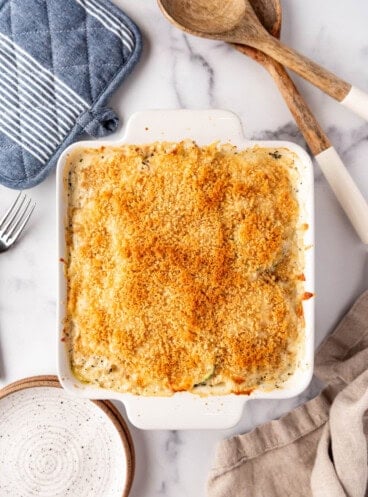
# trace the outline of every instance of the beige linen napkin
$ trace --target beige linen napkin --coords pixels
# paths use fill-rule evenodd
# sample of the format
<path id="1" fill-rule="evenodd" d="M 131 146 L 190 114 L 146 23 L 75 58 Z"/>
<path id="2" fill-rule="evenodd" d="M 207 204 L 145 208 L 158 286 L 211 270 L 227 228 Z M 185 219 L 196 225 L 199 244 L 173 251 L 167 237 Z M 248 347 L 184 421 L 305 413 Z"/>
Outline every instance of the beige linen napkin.
<path id="1" fill-rule="evenodd" d="M 364 497 L 367 483 L 367 450 L 366 437 L 363 430 L 367 433 L 368 424 L 363 415 L 368 408 L 368 291 L 361 296 L 331 335 L 325 340 L 316 353 L 315 375 L 329 385 L 320 395 L 281 418 L 256 428 L 252 432 L 223 441 L 218 448 L 214 467 L 210 474 L 208 485 L 208 497 Z"/>

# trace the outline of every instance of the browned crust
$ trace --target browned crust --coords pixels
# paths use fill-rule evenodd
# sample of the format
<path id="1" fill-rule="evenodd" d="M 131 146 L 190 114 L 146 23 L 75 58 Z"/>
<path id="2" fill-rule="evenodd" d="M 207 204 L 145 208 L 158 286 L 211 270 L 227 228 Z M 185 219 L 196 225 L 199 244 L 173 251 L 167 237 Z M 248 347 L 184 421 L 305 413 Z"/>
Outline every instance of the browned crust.
<path id="1" fill-rule="evenodd" d="M 290 152 L 257 147 L 240 153 L 233 148 L 216 146 L 197 147 L 193 142 L 175 144 L 157 144 L 104 149 L 88 149 L 71 157 L 72 169 L 70 179 L 73 187 L 69 210 L 67 278 L 69 283 L 67 309 L 69 321 L 66 330 L 74 372 L 81 380 L 133 393 L 165 395 L 178 391 L 198 391 L 197 385 L 205 381 L 207 386 L 225 385 L 225 393 L 250 391 L 262 382 L 278 382 L 280 372 L 293 369 L 295 358 L 290 345 L 297 341 L 302 316 L 297 288 L 301 270 L 297 254 L 296 232 L 298 209 L 291 178 L 293 163 Z M 92 356 L 96 361 L 88 373 L 85 364 Z M 97 364 L 100 356 L 104 366 Z"/>

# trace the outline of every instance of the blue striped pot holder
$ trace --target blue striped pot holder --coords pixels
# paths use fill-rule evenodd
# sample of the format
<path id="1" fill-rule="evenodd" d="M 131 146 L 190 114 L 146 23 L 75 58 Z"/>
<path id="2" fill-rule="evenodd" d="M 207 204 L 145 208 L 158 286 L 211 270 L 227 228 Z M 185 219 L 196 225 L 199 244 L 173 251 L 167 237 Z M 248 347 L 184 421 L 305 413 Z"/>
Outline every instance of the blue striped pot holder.
<path id="1" fill-rule="evenodd" d="M 114 131 L 118 123 L 118 116 L 105 105 L 111 94 L 131 71 L 138 60 L 142 46 L 141 35 L 136 25 L 122 12 L 108 0 L 0 0 L 0 183 L 11 188 L 22 189 L 31 187 L 41 182 L 54 166 L 63 149 L 83 133 L 96 137 L 104 136 Z"/>

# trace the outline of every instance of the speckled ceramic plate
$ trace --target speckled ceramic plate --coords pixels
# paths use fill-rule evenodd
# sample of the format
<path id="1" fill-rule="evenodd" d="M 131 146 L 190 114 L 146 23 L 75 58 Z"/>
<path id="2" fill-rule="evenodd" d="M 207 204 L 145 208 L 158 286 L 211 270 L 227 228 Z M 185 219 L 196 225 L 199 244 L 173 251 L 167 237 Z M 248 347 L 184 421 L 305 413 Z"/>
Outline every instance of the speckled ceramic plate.
<path id="1" fill-rule="evenodd" d="M 63 390 L 55 377 L 37 377 L 25 379 L 12 384 L 0 391 L 0 496 L 25 497 L 126 497 L 130 490 L 134 469 L 134 450 L 128 429 L 117 410 L 108 402 L 86 400 L 73 398 Z"/>

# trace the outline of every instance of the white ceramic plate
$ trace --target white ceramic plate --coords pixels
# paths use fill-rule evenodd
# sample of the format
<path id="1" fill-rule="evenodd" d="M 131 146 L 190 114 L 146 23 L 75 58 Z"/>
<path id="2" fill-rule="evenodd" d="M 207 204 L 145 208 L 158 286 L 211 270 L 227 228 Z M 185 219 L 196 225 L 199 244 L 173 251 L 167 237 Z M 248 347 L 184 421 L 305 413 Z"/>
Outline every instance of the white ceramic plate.
<path id="1" fill-rule="evenodd" d="M 5 392 L 0 400 L 0 497 L 104 497 L 120 497 L 127 495 L 131 481 L 130 457 L 119 433 L 110 416 L 96 404 L 85 399 L 79 399 L 54 386 L 39 386 L 31 387 L 25 383 L 24 388 L 20 386 L 16 391 Z"/>
<path id="2" fill-rule="evenodd" d="M 282 388 L 266 392 L 256 389 L 250 396 L 242 395 L 210 396 L 205 398 L 186 392 L 179 392 L 170 397 L 146 397 L 118 393 L 104 389 L 89 386 L 77 381 L 70 371 L 69 360 L 65 346 L 61 341 L 65 308 L 66 286 L 63 263 L 59 262 L 58 334 L 59 338 L 59 379 L 65 389 L 78 396 L 95 399 L 115 399 L 124 402 L 130 421 L 138 427 L 146 429 L 184 429 L 225 428 L 235 425 L 240 419 L 245 402 L 251 398 L 274 399 L 288 398 L 297 395 L 307 387 L 312 376 L 313 368 L 314 334 L 314 298 L 303 302 L 305 321 L 305 341 L 298 368 Z M 245 139 L 239 118 L 231 112 L 220 110 L 159 110 L 136 113 L 130 118 L 122 135 L 115 140 L 84 141 L 73 144 L 65 150 L 58 161 L 57 176 L 58 243 L 59 250 L 58 259 L 65 258 L 65 228 L 67 199 L 63 184 L 63 179 L 67 173 L 65 165 L 69 153 L 76 148 L 128 144 L 144 144 L 156 141 L 179 141 L 187 138 L 194 139 L 200 146 L 218 140 L 224 143 L 229 142 L 243 149 L 256 145 L 267 147 L 286 147 L 295 153 L 297 157 L 296 165 L 299 173 L 298 198 L 301 208 L 300 223 L 308 223 L 309 229 L 305 232 L 304 243 L 308 248 L 305 252 L 305 289 L 309 292 L 314 292 L 314 248 L 313 167 L 309 156 L 303 149 L 294 143 L 282 141 L 250 141 Z"/>

